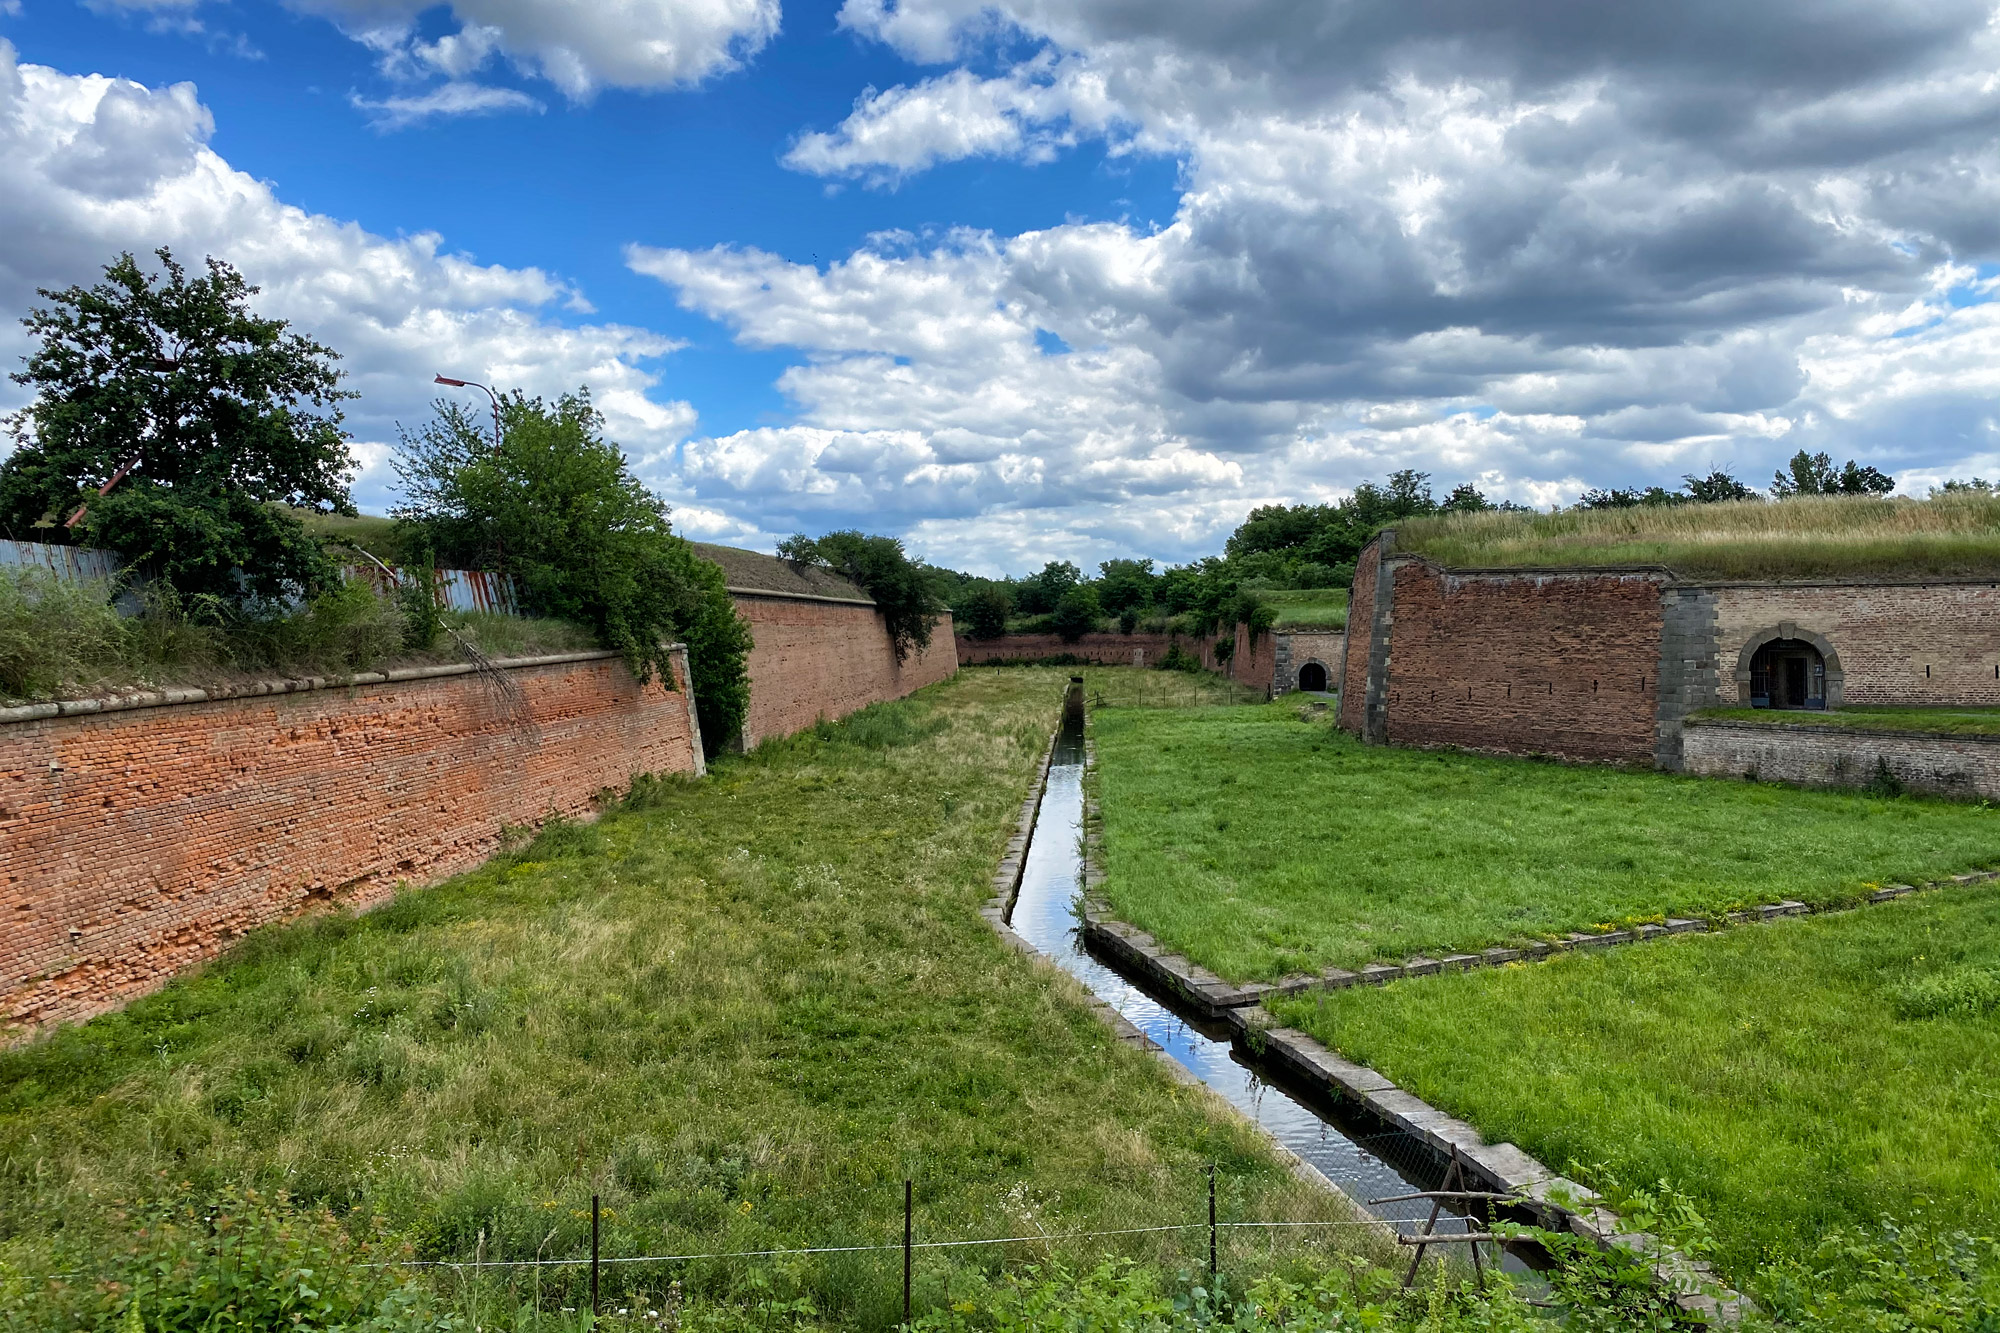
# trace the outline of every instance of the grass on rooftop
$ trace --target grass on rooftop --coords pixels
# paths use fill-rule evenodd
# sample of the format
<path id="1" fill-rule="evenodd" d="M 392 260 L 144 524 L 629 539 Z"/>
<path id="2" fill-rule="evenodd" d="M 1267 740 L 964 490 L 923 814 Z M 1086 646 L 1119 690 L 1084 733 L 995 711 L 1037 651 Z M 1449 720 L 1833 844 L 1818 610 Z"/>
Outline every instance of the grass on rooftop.
<path id="1" fill-rule="evenodd" d="M 0 1271 L 47 1272 L 119 1226 L 113 1201 L 166 1192 L 199 1201 L 232 1184 L 287 1190 L 355 1217 L 371 1212 L 427 1259 L 587 1254 L 591 1194 L 603 1195 L 607 1256 L 875 1244 L 901 1239 L 904 1177 L 915 1178 L 918 1237 L 1004 1236 L 1189 1222 L 1206 1216 L 1206 1164 L 1219 1163 L 1225 1215 L 1327 1217 L 1337 1201 L 1300 1187 L 1249 1124 L 1114 1038 L 1064 979 L 1005 948 L 977 913 L 1057 716 L 1066 670 L 974 671 L 913 697 L 719 763 L 705 782 L 655 782 L 592 825 L 554 825 L 524 848 L 360 918 L 336 914 L 259 932 L 225 958 L 124 1009 L 0 1055 Z M 827 1254 L 740 1265 L 619 1266 L 605 1270 L 612 1305 L 682 1280 L 690 1297 L 763 1304 L 805 1297 L 834 1326 L 885 1328 L 900 1320 L 900 1255 Z M 1002 1262 L 1064 1255 L 1061 1244 L 924 1251 L 917 1276 L 920 1310 Z M 1134 1238 L 1153 1259 L 1199 1266 L 1202 1232 Z M 542 1275 L 543 1309 L 579 1304 L 580 1269 Z M 530 1299 L 525 1274 L 489 1282 L 487 1312 Z"/>
<path id="2" fill-rule="evenodd" d="M 1397 549 L 1424 555 L 1451 567 L 1617 565 L 1665 565 L 1684 577 L 1747 580 L 1850 576 L 2000 576 L 2000 496 L 1967 492 L 1926 500 L 1831 497 L 1547 513 L 1486 512 L 1413 519 L 1397 525 Z"/>
<path id="3" fill-rule="evenodd" d="M 2000 1216 L 2000 886 L 1947 889 L 1879 906 L 1520 964 L 1273 1002 L 1280 1021 L 1303 1029 L 1475 1127 L 1599 1188 L 1650 1189 L 1662 1178 L 1696 1200 L 1716 1238 L 1725 1272 L 1744 1280 L 1761 1261 L 1809 1255 L 1825 1228 L 1925 1218 L 1943 1230 L 1993 1228 Z M 1870 1324 L 1866 1327 L 1969 1327 L 1973 1324 Z"/>
<path id="4" fill-rule="evenodd" d="M 1821 905 L 1857 899 L 1882 882 L 1919 882 L 2000 862 L 2000 816 L 1979 806 L 1468 754 L 1364 746 L 1289 700 L 1255 707 L 1093 712 L 1110 901 L 1119 914 L 1222 976 L 1239 981 L 1456 951 L 1671 915 L 1710 915 L 1787 898 Z"/>
<path id="5" fill-rule="evenodd" d="M 1924 732 L 1957 735 L 2000 735 L 2000 708 L 1931 706 L 1909 707 L 1866 705 L 1848 705 L 1835 710 L 1813 711 L 1721 707 L 1699 710 L 1689 719 L 1697 724 L 1704 720 L 1739 722 L 1776 727 L 1840 727 Z"/>
<path id="6" fill-rule="evenodd" d="M 1300 629 L 1313 628 L 1340 629 L 1346 626 L 1350 589 L 1259 590 L 1256 595 L 1277 610 L 1276 629 Z"/>

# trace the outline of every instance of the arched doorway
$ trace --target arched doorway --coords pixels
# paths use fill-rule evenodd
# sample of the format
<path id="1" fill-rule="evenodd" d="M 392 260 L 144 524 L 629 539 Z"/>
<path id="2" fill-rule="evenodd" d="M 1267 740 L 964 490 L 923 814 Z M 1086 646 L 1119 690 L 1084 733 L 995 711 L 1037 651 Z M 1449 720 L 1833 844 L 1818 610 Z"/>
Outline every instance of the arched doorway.
<path id="1" fill-rule="evenodd" d="M 1760 645 L 1752 657 L 1750 671 L 1750 705 L 1756 708 L 1791 709 L 1823 709 L 1827 707 L 1827 669 L 1823 654 L 1811 643 L 1801 639 L 1777 638 Z"/>
<path id="2" fill-rule="evenodd" d="M 1299 669 L 1297 689 L 1304 692 L 1326 692 L 1328 684 L 1328 674 L 1325 666 L 1317 662 L 1307 662 Z"/>

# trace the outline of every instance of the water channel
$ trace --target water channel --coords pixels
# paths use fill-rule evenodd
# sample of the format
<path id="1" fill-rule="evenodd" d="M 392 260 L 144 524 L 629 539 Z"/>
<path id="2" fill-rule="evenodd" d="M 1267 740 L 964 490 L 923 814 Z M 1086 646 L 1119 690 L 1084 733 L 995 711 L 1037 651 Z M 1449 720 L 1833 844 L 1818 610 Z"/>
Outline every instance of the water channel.
<path id="1" fill-rule="evenodd" d="M 1014 930 L 1159 1045 L 1174 1059 L 1364 1208 L 1407 1234 L 1415 1234 L 1431 1208 L 1422 1200 L 1371 1206 L 1368 1201 L 1439 1187 L 1443 1169 L 1434 1156 L 1405 1133 L 1267 1079 L 1239 1056 L 1228 1032 L 1192 1022 L 1084 949 L 1075 906 L 1082 886 L 1082 859 L 1084 751 L 1080 711 L 1071 710 L 1057 739 L 1010 923 Z M 1504 1267 L 1520 1270 L 1521 1261 L 1507 1254 Z"/>

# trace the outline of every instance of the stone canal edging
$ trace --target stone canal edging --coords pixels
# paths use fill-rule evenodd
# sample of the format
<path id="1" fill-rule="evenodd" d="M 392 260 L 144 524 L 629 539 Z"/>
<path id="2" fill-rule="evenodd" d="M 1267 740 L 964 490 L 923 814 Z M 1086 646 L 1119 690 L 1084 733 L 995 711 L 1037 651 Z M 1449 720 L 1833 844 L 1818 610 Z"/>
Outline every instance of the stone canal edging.
<path id="1" fill-rule="evenodd" d="M 1537 950 L 1496 950 L 1435 960 L 1417 959 L 1397 968 L 1376 964 L 1355 974 L 1332 968 L 1325 976 L 1236 987 L 1179 955 L 1163 951 L 1150 935 L 1112 917 L 1099 892 L 1104 879 L 1101 808 L 1089 779 L 1096 767 L 1095 747 L 1085 727 L 1084 894 L 1085 940 L 1150 989 L 1177 999 L 1204 1017 L 1221 1021 L 1234 1032 L 1236 1044 L 1292 1082 L 1330 1100 L 1356 1106 L 1444 1158 L 1454 1157 L 1489 1191 L 1510 1196 L 1546 1230 L 1566 1232 L 1606 1249 L 1620 1249 L 1644 1260 L 1682 1308 L 1705 1314 L 1718 1323 L 1737 1323 L 1752 1306 L 1747 1297 L 1722 1285 L 1709 1265 L 1673 1250 L 1649 1233 L 1628 1230 L 1595 1192 L 1558 1174 L 1513 1143 L 1489 1144 L 1474 1126 L 1442 1112 L 1369 1067 L 1345 1059 L 1303 1032 L 1281 1027 L 1260 1002 L 1267 994 L 1386 981 L 1390 978 L 1547 955 L 1569 945 L 1548 944 Z M 1600 946 L 1707 928 L 1701 921 L 1671 921 L 1661 926 L 1581 938 Z M 1786 903 L 1729 918 L 1748 920 L 1803 913 L 1806 904 Z M 1916 890 L 1898 884 L 1873 896 L 1879 902 Z"/>

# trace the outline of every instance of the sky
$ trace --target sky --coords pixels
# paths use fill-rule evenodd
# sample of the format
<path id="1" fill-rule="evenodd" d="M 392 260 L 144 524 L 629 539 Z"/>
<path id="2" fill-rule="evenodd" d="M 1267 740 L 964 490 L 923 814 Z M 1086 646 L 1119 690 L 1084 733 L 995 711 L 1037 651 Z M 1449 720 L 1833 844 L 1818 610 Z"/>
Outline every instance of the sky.
<path id="1" fill-rule="evenodd" d="M 36 290 L 91 281 L 120 250 L 226 258 L 262 288 L 255 304 L 340 351 L 350 379 L 356 502 L 369 513 L 394 506 L 393 443 L 432 412 L 434 372 L 548 396 L 587 385 L 638 474 L 668 499 L 686 536 L 768 550 L 782 536 L 851 527 L 895 534 L 924 559 L 989 575 L 1135 554 L 1175 563 L 1213 552 L 1254 505 L 1329 501 L 1401 467 L 1538 507 L 1725 466 L 1756 485 L 1799 448 L 1878 465 L 1919 497 L 1945 477 L 2000 474 L 2000 10 L 1959 0 L 1696 0 L 1647 7 L 1588 0 L 904 0 L 0 0 L 0 362 L 17 363 Z"/>

